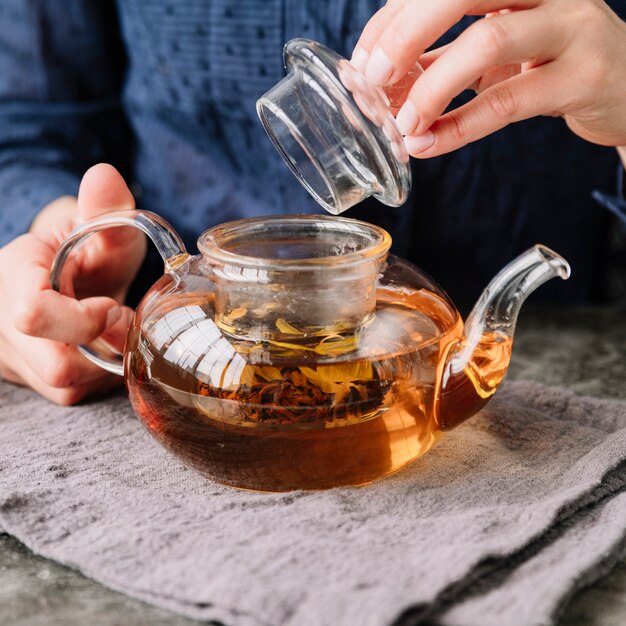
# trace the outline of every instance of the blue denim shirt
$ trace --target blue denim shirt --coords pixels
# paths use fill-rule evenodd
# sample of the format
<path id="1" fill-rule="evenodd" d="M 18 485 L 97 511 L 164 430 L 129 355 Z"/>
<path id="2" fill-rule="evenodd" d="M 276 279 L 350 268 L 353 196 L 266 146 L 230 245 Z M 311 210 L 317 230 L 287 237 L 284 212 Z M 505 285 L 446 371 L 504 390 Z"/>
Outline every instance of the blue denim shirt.
<path id="1" fill-rule="evenodd" d="M 348 56 L 363 27 L 383 0 L 63 0 L 3 0 L 0 4 L 0 245 L 25 231 L 40 208 L 59 195 L 76 193 L 82 172 L 96 161 L 111 161 L 126 176 L 140 206 L 165 216 L 178 230 L 193 251 L 196 236 L 210 225 L 243 216 L 321 211 L 290 173 L 266 136 L 255 112 L 255 100 L 284 75 L 281 48 L 289 38 L 302 36 L 318 40 Z M 564 303 L 604 299 L 610 217 L 597 200 L 617 213 L 626 212 L 623 196 L 618 193 L 618 157 L 614 149 L 592 145 L 573 135 L 561 119 L 538 118 L 512 126 L 452 154 L 413 163 L 414 185 L 406 206 L 391 209 L 369 200 L 348 214 L 385 226 L 394 238 L 394 250 L 432 273 L 456 300 L 467 303 L 474 299 L 488 279 L 513 256 L 536 242 L 546 243 L 567 257 L 573 265 L 573 279 L 563 284 L 552 283 L 540 293 Z M 470 21 L 468 17 L 444 37 L 442 43 L 457 35 Z M 609 3 L 625 16 L 626 0 Z M 465 92 L 454 103 L 454 107 L 472 97 Z"/>

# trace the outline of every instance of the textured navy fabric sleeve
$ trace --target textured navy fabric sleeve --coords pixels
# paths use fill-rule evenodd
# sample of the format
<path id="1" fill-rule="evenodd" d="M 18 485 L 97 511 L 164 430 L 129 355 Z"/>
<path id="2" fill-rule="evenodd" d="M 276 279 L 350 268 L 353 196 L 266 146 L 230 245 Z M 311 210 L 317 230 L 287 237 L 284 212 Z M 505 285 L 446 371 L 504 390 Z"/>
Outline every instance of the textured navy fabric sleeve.
<path id="1" fill-rule="evenodd" d="M 3 0 L 0 4 L 0 246 L 27 230 L 33 218 L 46 203 L 62 195 L 76 194 L 81 174 L 94 162 L 106 159 L 108 144 L 122 132 L 123 120 L 118 100 L 124 71 L 124 57 L 117 33 L 114 1 L 68 0 L 53 2 L 46 0 Z"/>

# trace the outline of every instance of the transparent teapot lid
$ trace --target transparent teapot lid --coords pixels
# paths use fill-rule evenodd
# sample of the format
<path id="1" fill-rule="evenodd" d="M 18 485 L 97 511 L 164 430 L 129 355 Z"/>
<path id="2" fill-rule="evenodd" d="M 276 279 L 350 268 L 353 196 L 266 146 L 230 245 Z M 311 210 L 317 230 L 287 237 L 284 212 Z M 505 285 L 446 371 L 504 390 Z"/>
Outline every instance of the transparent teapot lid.
<path id="1" fill-rule="evenodd" d="M 339 214 L 369 196 L 374 196 L 388 206 L 400 206 L 407 200 L 411 184 L 409 157 L 383 91 L 370 83 L 344 58 L 321 44 L 305 39 L 293 39 L 285 46 L 284 57 L 287 76 L 257 101 L 257 112 L 268 134 L 281 155 L 297 178 L 321 205 L 332 214 Z"/>

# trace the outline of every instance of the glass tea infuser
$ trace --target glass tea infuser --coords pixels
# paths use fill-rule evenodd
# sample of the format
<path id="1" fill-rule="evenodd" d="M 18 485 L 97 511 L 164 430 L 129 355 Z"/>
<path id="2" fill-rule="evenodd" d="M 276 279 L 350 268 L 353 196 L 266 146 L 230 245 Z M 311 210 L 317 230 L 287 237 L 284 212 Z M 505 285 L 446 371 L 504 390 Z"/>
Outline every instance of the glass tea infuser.
<path id="1" fill-rule="evenodd" d="M 216 481 L 242 488 L 269 491 L 324 488 L 367 483 L 403 467 L 430 449 L 443 434 L 476 413 L 494 394 L 508 369 L 517 315 L 525 298 L 548 278 L 569 276 L 568 262 L 544 246 L 534 246 L 503 269 L 486 288 L 465 323 L 444 291 L 416 266 L 389 254 L 391 237 L 379 227 L 359 221 L 329 216 L 275 216 L 235 221 L 208 229 L 198 240 L 199 255 L 188 255 L 178 235 L 162 218 L 144 211 L 120 211 L 79 226 L 60 247 L 52 267 L 52 287 L 61 290 L 64 265 L 72 250 L 92 234 L 111 227 L 133 226 L 148 234 L 164 260 L 165 272 L 139 303 L 121 356 L 97 343 L 79 347 L 88 359 L 125 379 L 132 406 L 147 430 L 176 456 Z M 384 97 L 337 55 L 317 44 L 300 40 L 287 44 L 288 77 L 259 101 L 259 109 L 273 139 L 296 174 L 323 206 L 337 213 L 370 193 L 390 203 L 402 203 L 409 189 L 408 159 Z"/>

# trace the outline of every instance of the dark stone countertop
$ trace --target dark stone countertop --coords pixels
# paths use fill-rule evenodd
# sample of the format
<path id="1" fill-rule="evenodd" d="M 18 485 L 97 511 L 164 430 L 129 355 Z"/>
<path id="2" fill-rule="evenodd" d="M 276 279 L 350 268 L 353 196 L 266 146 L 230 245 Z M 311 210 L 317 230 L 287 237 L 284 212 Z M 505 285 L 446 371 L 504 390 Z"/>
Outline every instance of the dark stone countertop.
<path id="1" fill-rule="evenodd" d="M 604 308 L 564 309 L 556 312 L 549 309 L 535 308 L 521 315 L 509 378 L 537 380 L 549 385 L 563 385 L 581 394 L 610 398 L 626 399 L 626 310 Z M 0 534 L 0 624 L 8 626 L 135 626 L 190 626 L 200 623 L 150 606 L 108 589 L 70 569 L 35 555 L 19 542 L 5 534 Z M 608 576 L 577 594 L 567 606 L 559 621 L 559 626 L 623 626 L 626 622 L 626 558 Z"/>

